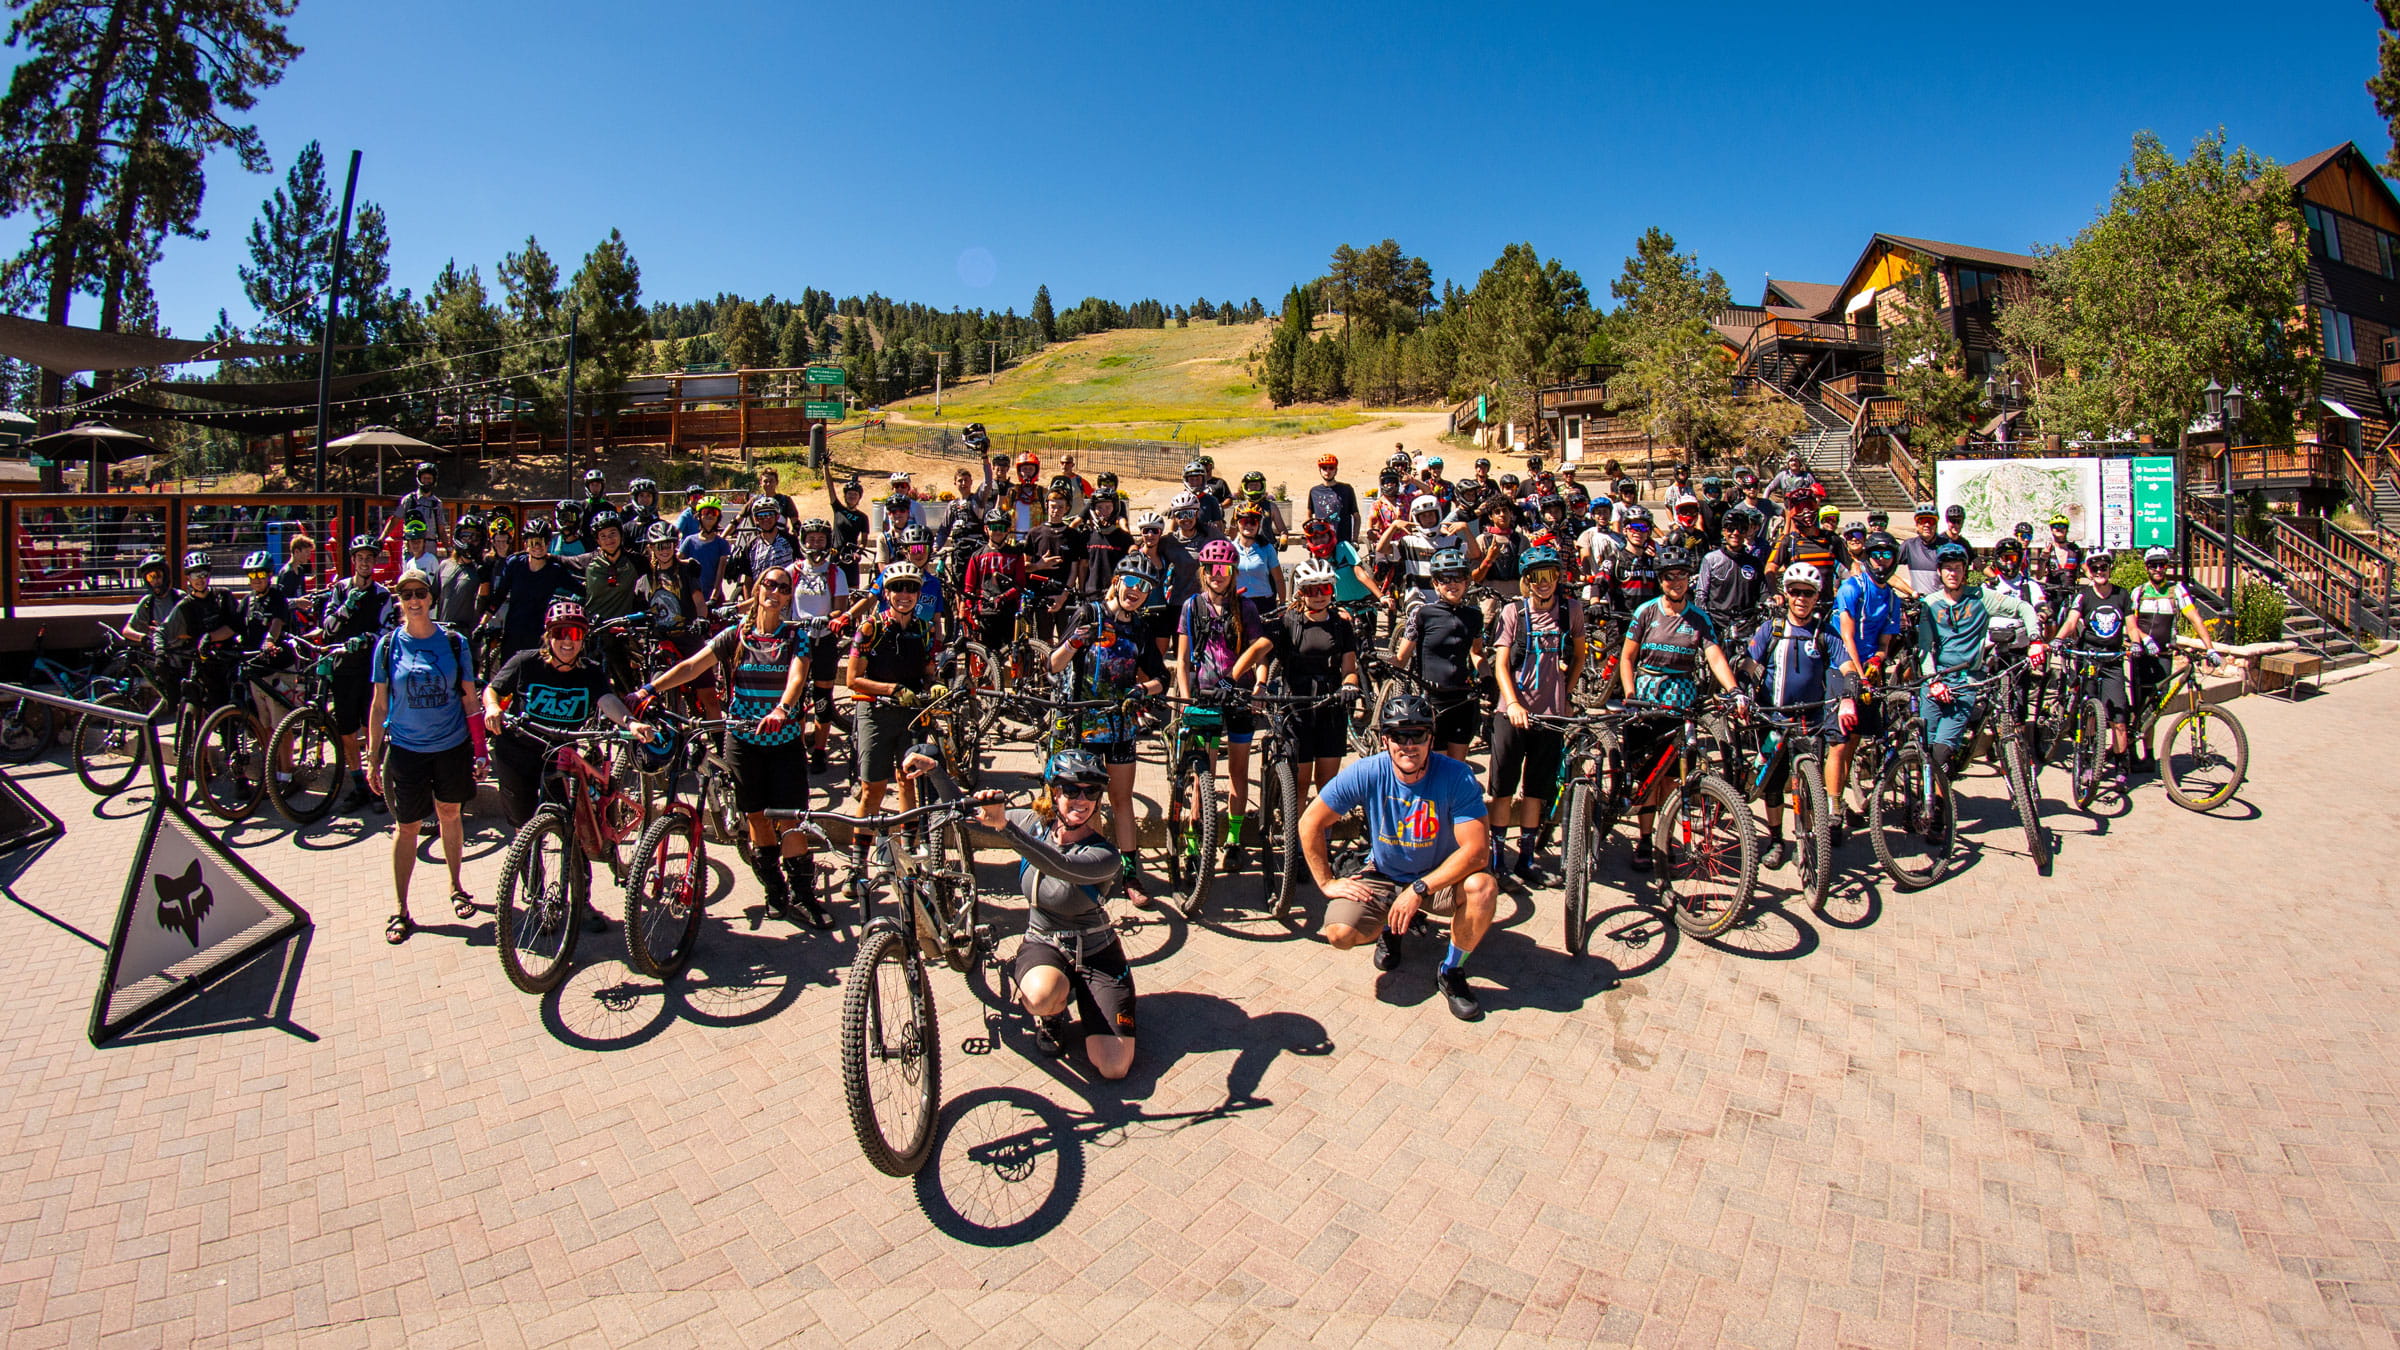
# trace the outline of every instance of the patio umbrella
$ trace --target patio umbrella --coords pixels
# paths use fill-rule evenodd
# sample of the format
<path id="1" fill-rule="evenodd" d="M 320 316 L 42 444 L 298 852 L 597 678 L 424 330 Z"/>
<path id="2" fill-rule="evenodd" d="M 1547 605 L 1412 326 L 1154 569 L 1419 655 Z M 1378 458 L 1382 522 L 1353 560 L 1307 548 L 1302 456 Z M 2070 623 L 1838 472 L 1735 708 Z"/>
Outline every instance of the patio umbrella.
<path id="1" fill-rule="evenodd" d="M 383 493 L 383 460 L 386 449 L 414 449 L 429 452 L 437 450 L 435 446 L 386 426 L 368 426 L 350 434 L 327 442 L 327 450 L 346 450 L 359 447 L 373 447 L 376 452 L 376 490 L 379 495 Z"/>
<path id="2" fill-rule="evenodd" d="M 160 447 L 146 437 L 98 422 L 88 422 L 24 442 L 21 448 L 29 455 L 42 454 L 61 463 L 79 459 L 87 462 L 86 491 L 105 491 L 105 466 L 110 463 L 160 451 Z"/>

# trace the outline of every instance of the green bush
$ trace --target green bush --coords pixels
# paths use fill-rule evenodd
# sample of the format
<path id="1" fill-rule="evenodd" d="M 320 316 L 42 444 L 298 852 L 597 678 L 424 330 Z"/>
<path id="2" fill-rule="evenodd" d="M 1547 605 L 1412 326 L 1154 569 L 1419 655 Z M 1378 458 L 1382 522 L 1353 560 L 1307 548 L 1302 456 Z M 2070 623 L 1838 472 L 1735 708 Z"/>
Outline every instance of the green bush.
<path id="1" fill-rule="evenodd" d="M 2283 636 L 2286 608 L 2284 598 L 2267 583 L 2249 580 L 2238 585 L 2234 603 L 2234 643 L 2245 644 L 2279 641 Z"/>
<path id="2" fill-rule="evenodd" d="M 2148 574 L 2139 552 L 2130 550 L 2116 553 L 2111 573 L 2112 583 L 2118 588 L 2131 591 L 2147 583 Z"/>

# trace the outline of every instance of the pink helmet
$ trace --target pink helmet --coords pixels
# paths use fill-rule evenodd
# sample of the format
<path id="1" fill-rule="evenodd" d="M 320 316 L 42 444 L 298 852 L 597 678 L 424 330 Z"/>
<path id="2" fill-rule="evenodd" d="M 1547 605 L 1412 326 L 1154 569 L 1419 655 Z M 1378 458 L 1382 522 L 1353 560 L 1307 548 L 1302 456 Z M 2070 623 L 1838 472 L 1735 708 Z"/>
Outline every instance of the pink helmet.
<path id="1" fill-rule="evenodd" d="M 1203 544 L 1198 554 L 1198 562 L 1204 566 L 1226 565 L 1232 566 L 1237 563 L 1237 555 L 1234 547 L 1229 540 L 1217 539 Z"/>

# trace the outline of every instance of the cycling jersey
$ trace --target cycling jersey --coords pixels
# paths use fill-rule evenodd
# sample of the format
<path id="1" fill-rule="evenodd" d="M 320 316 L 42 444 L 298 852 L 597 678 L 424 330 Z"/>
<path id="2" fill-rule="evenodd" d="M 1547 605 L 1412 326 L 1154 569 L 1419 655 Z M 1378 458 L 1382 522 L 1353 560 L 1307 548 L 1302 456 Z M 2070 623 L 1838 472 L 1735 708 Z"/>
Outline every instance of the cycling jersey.
<path id="1" fill-rule="evenodd" d="M 2103 596 L 2088 588 L 2076 594 L 2071 611 L 2081 619 L 2073 645 L 2090 650 L 2117 652 L 2124 649 L 2133 613 L 2132 595 L 2125 590 L 2112 587 L 2108 595 Z"/>
<path id="2" fill-rule="evenodd" d="M 243 649 L 256 651 L 262 646 L 273 624 L 280 623 L 284 632 L 289 632 L 294 622 L 288 600 L 271 587 L 263 593 L 253 592 L 241 597 L 238 622 L 234 625 L 239 631 L 239 639 Z"/>
<path id="3" fill-rule="evenodd" d="M 558 730 L 578 730 L 596 714 L 599 699 L 610 691 L 606 673 L 595 660 L 582 659 L 564 671 L 551 663 L 543 649 L 528 649 L 508 659 L 494 676 L 490 686 L 512 717 Z M 511 734 L 532 749 L 542 749 L 542 743 L 520 733 Z"/>
<path id="4" fill-rule="evenodd" d="M 1185 601 L 1178 628 L 1189 644 L 1190 688 L 1194 695 L 1207 693 L 1233 681 L 1230 672 L 1241 651 L 1258 638 L 1267 636 L 1255 605 L 1246 597 L 1228 597 L 1229 607 L 1221 609 L 1204 593 Z M 1246 688 L 1254 681 L 1254 674 L 1237 682 Z"/>
<path id="5" fill-rule="evenodd" d="M 1290 693 L 1298 695 L 1330 694 L 1342 686 L 1342 657 L 1359 649 L 1354 624 L 1337 610 L 1329 610 L 1323 619 L 1310 619 L 1296 607 L 1286 610 L 1281 623 L 1273 625 L 1268 635 L 1275 641 L 1276 659 Z"/>
<path id="6" fill-rule="evenodd" d="M 1929 595 L 1940 589 L 1938 557 L 1938 540 L 1930 541 L 1913 536 L 1899 541 L 1897 553 L 1900 565 L 1908 574 L 1911 584 L 1919 596 Z"/>
<path id="7" fill-rule="evenodd" d="M 1796 563 L 1812 563 L 1826 576 L 1839 575 L 1850 561 L 1846 544 L 1838 535 L 1821 531 L 1813 535 L 1804 530 L 1790 529 L 1779 536 L 1768 554 L 1769 570 L 1784 570 Z"/>
<path id="8" fill-rule="evenodd" d="M 1697 678 L 1706 648 L 1717 644 L 1716 627 L 1703 610 L 1687 603 L 1680 611 L 1671 610 L 1663 596 L 1644 603 L 1633 613 L 1628 626 L 1628 638 L 1637 644 L 1635 698 L 1685 708 L 1697 700 Z"/>
<path id="9" fill-rule="evenodd" d="M 1660 596 L 1656 551 L 1628 547 L 1620 552 L 1608 563 L 1599 587 L 1602 597 L 1611 601 L 1618 613 L 1629 613 Z"/>
<path id="10" fill-rule="evenodd" d="M 1092 527 L 1085 547 L 1086 569 L 1082 590 L 1083 595 L 1097 599 L 1106 593 L 1119 564 L 1132 549 L 1135 542 L 1133 536 L 1119 525 L 1111 524 Z"/>
<path id="11" fill-rule="evenodd" d="M 1584 616 L 1580 602 L 1565 596 L 1547 610 L 1537 610 L 1527 598 L 1520 597 L 1505 605 L 1499 617 L 1498 645 L 1510 652 L 1511 674 L 1519 699 L 1530 711 L 1553 716 L 1564 715 L 1571 709 L 1566 674 L 1574 647 L 1584 639 Z"/>
<path id="12" fill-rule="evenodd" d="M 1836 663 L 1831 632 L 1821 615 L 1806 626 L 1781 619 L 1762 625 L 1752 636 L 1748 653 L 1763 668 L 1759 683 L 1767 706 L 1778 707 L 1823 703 L 1828 696 L 1828 673 Z"/>
<path id="13" fill-rule="evenodd" d="M 613 556 L 600 552 L 585 555 L 582 566 L 587 617 L 595 623 L 636 613 L 641 608 L 636 586 L 648 572 L 645 562 L 629 550 L 621 550 Z"/>
<path id="14" fill-rule="evenodd" d="M 853 650 L 864 653 L 863 676 L 922 694 L 929 686 L 927 671 L 934 643 L 929 628 L 910 617 L 907 621 L 898 620 L 887 612 L 876 615 L 861 626 Z"/>
<path id="15" fill-rule="evenodd" d="M 729 671 L 728 716 L 745 719 L 762 719 L 782 702 L 794 661 L 806 662 L 819 635 L 809 625 L 787 618 L 772 633 L 760 633 L 747 621 L 725 628 L 709 645 L 720 666 Z M 796 716 L 770 736 L 754 728 L 733 732 L 737 739 L 756 745 L 783 745 L 798 738 L 803 727 Z"/>
<path id="16" fill-rule="evenodd" d="M 1437 597 L 1409 610 L 1402 638 L 1411 643 L 1418 674 L 1436 691 L 1457 692 L 1472 688 L 1475 674 L 1471 657 L 1472 648 L 1482 635 L 1483 618 L 1477 606 L 1462 602 L 1454 605 Z"/>
<path id="17" fill-rule="evenodd" d="M 1757 605 L 1760 589 L 1760 573 L 1755 561 L 1746 551 L 1732 551 L 1721 547 L 1705 555 L 1695 579 L 1693 597 L 1723 626 L 1749 614 Z"/>
<path id="18" fill-rule="evenodd" d="M 2145 582 L 2133 590 L 2133 605 L 2136 625 L 2142 637 L 2144 650 L 2153 654 L 2166 652 L 2174 647 L 2177 621 L 2185 609 L 2193 606 L 2192 598 L 2182 582 L 2169 582 L 2164 588 Z"/>
<path id="19" fill-rule="evenodd" d="M 1902 630 L 1902 613 L 1899 596 L 1890 586 L 1864 573 L 1846 578 L 1838 589 L 1836 603 L 1836 628 L 1848 630 L 1851 645 L 1862 663 L 1871 659 L 1881 650 L 1884 637 L 1898 637 Z M 1847 661 L 1849 653 L 1845 648 L 1841 658 Z"/>
<path id="20" fill-rule="evenodd" d="M 1140 611 L 1128 619 L 1103 602 L 1086 605 L 1077 622 L 1092 629 L 1092 641 L 1074 655 L 1069 667 L 1069 698 L 1079 701 L 1104 699 L 1123 700 L 1137 694 L 1144 679 L 1165 680 L 1164 664 L 1153 643 L 1146 640 L 1147 621 Z M 1132 716 L 1117 710 L 1104 710 L 1084 715 L 1082 740 L 1096 744 L 1121 744 L 1138 739 L 1138 728 Z"/>
<path id="21" fill-rule="evenodd" d="M 754 536 L 733 552 L 728 562 L 725 575 L 739 585 L 750 585 L 769 568 L 790 565 L 797 556 L 796 546 L 789 535 L 778 532 L 771 536 Z"/>

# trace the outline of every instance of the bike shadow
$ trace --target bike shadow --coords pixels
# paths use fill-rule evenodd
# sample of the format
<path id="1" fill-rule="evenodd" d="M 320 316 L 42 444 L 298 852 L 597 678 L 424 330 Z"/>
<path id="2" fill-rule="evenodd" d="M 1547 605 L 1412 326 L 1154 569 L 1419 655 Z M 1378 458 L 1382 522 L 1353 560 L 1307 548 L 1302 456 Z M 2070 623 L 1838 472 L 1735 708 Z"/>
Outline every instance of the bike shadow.
<path id="1" fill-rule="evenodd" d="M 1068 1107 L 1029 1087 L 978 1088 L 946 1104 L 937 1123 L 934 1154 L 912 1183 L 920 1206 L 937 1231 L 977 1246 L 1010 1246 L 1032 1241 L 1055 1229 L 1072 1211 L 1081 1194 L 1089 1147 L 1116 1147 L 1135 1137 L 1160 1137 L 1275 1104 L 1257 1093 L 1267 1069 L 1280 1054 L 1325 1056 L 1334 1050 L 1321 1023 L 1303 1014 L 1283 1011 L 1250 1016 L 1228 1000 L 1183 990 L 1143 997 L 1140 1053 L 1128 1078 L 1110 1081 L 1084 1071 L 1079 1037 L 1070 1037 L 1064 1059 L 1028 1058 L 1078 1101 Z M 1221 1101 L 1191 1110 L 1151 1111 L 1142 1106 L 1167 1071 L 1187 1056 L 1233 1050 Z M 1000 1035 L 1019 1050 L 1032 1050 L 1024 1017 L 1011 1017 Z"/>
<path id="2" fill-rule="evenodd" d="M 1814 952 L 1822 944 L 1815 926 L 1787 908 L 1785 899 L 1755 899 L 1746 912 L 1722 934 L 1694 939 L 1715 951 L 1756 960 L 1777 961 L 1797 960 Z"/>

